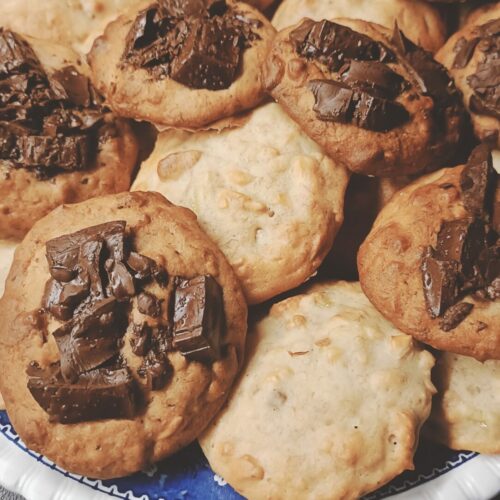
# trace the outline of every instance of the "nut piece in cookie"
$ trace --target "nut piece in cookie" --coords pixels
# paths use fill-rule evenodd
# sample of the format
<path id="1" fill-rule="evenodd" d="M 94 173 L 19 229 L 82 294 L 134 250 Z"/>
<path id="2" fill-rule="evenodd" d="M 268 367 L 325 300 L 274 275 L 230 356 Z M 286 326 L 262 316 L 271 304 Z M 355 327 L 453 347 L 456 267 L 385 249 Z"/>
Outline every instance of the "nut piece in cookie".
<path id="1" fill-rule="evenodd" d="M 500 10 L 497 8 L 497 15 L 490 19 L 477 20 L 482 24 L 468 24 L 450 38 L 436 56 L 439 61 L 447 67 L 457 86 L 463 94 L 464 103 L 471 115 L 473 127 L 476 135 L 481 141 L 489 143 L 493 148 L 500 148 Z"/>
<path id="2" fill-rule="evenodd" d="M 96 40 L 89 57 L 95 85 L 105 95 L 107 103 L 119 115 L 152 122 L 158 126 L 197 128 L 256 105 L 264 96 L 262 68 L 274 31 L 268 20 L 257 10 L 243 3 L 227 0 L 191 0 L 184 2 L 160 0 L 146 8 L 123 15 L 107 27 L 104 35 Z"/>
<path id="3" fill-rule="evenodd" d="M 446 41 L 446 26 L 438 10 L 425 1 L 419 0 L 379 0 L 375 3 L 371 0 L 359 0 L 355 2 L 351 0 L 283 0 L 274 15 L 272 21 L 273 25 L 279 30 L 295 25 L 303 19 L 308 18 L 318 21 L 325 19 L 331 20 L 337 18 L 359 19 L 392 28 L 396 22 L 408 38 L 425 49 L 435 53 Z"/>
<path id="4" fill-rule="evenodd" d="M 470 357 L 445 352 L 440 353 L 433 374 L 433 379 L 439 392 L 434 398 L 431 415 L 423 429 L 424 434 L 441 443 L 456 450 L 472 450 L 480 453 L 491 454 L 500 454 L 500 360 L 489 360 L 482 363 Z"/>
<path id="5" fill-rule="evenodd" d="M 492 166 L 491 156 L 487 147 L 483 145 L 475 149 L 466 165 L 440 171 L 417 180 L 396 194 L 378 216 L 371 232 L 361 247 L 358 257 L 359 274 L 362 287 L 373 304 L 400 329 L 438 349 L 475 357 L 480 360 L 500 358 L 500 192 L 498 176 Z"/>
<path id="6" fill-rule="evenodd" d="M 242 283 L 247 299 L 251 303 L 259 303 L 301 284 L 314 273 L 331 247 L 335 236 L 342 222 L 344 194 L 349 176 L 344 167 L 326 156 L 322 149 L 302 132 L 296 123 L 285 114 L 278 104 L 272 103 L 262 106 L 240 120 L 240 126 L 219 131 L 206 131 L 193 134 L 167 130 L 159 135 L 154 152 L 142 165 L 132 190 L 158 191 L 175 203 L 189 208 L 195 212 L 201 225 L 225 254 Z"/>
<path id="7" fill-rule="evenodd" d="M 0 237 L 21 238 L 35 222 L 60 204 L 84 200 L 93 196 L 123 191 L 129 188 L 132 171 L 136 162 L 138 146 L 128 123 L 113 116 L 103 105 L 102 100 L 89 80 L 89 69 L 78 55 L 71 50 L 45 41 L 27 38 L 5 29 L 0 29 L 0 77 L 2 81 L 0 94 Z"/>
<path id="8" fill-rule="evenodd" d="M 158 193 L 123 193 L 60 207 L 38 222 L 19 245 L 0 305 L 0 386 L 10 418 L 26 444 L 71 472 L 102 478 L 122 476 L 132 473 L 175 452 L 197 437 L 222 405 L 241 363 L 246 329 L 246 304 L 237 279 L 223 255 L 199 227 L 192 212 L 171 204 Z"/>
<path id="9" fill-rule="evenodd" d="M 413 468 L 413 457 L 421 424 L 428 418 L 435 389 L 431 382 L 432 355 L 418 347 L 411 337 L 397 330 L 372 307 L 357 283 L 333 282 L 314 286 L 305 293 L 275 304 L 267 315 L 253 326 L 248 337 L 246 365 L 227 404 L 199 440 L 213 470 L 245 497 L 253 499 L 282 499 L 357 498 L 377 488 L 405 470 Z"/>
<path id="10" fill-rule="evenodd" d="M 432 54 L 413 44 L 396 26 L 393 31 L 375 24 L 357 20 L 314 21 L 306 19 L 296 26 L 280 32 L 275 39 L 265 67 L 266 85 L 272 95 L 313 140 L 322 146 L 329 155 L 343 162 L 354 172 L 379 176 L 402 176 L 420 173 L 442 166 L 452 159 L 461 136 L 464 118 L 464 112 L 460 95 L 443 66 L 433 60 Z"/>

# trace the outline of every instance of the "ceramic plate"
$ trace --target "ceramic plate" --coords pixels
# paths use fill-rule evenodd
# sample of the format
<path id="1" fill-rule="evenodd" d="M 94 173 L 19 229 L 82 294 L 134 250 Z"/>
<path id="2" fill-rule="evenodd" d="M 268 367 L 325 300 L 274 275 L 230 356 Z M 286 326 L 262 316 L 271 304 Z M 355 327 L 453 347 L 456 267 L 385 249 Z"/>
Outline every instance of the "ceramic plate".
<path id="1" fill-rule="evenodd" d="M 44 457 L 27 449 L 12 427 L 6 413 L 2 411 L 0 415 L 0 484 L 13 491 L 20 493 L 29 500 L 49 499 L 54 500 L 103 500 L 107 498 L 118 498 L 132 500 L 208 500 L 212 499 L 235 500 L 242 498 L 220 477 L 211 470 L 199 447 L 194 444 L 148 470 L 117 480 L 100 481 L 68 473 Z M 500 490 L 500 456 L 485 456 L 466 451 L 455 452 L 423 440 L 415 456 L 415 471 L 405 472 L 390 483 L 365 497 L 366 500 L 377 500 L 387 498 L 414 500 L 430 499 L 443 500 L 486 500 L 494 497 Z"/>

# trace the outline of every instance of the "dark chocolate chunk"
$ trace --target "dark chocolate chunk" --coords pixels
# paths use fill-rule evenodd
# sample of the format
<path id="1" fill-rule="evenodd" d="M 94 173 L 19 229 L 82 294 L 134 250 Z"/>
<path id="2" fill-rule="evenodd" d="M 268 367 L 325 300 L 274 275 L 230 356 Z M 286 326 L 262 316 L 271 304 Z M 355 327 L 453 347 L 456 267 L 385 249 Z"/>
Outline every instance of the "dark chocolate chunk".
<path id="1" fill-rule="evenodd" d="M 174 347 L 178 348 L 184 356 L 191 360 L 210 362 L 221 358 L 221 344 L 224 326 L 224 308 L 221 288 L 212 276 L 199 276 L 192 279 L 176 278 L 176 283 L 174 307 L 174 326 L 173 335 Z"/>
<path id="2" fill-rule="evenodd" d="M 309 85 L 315 97 L 315 104 L 313 109 L 321 120 L 349 123 L 365 129 L 382 132 L 390 130 L 400 125 L 408 120 L 409 114 L 403 106 L 396 102 L 370 95 L 364 91 L 353 89 L 346 85 L 332 80 L 312 80 Z"/>
<path id="3" fill-rule="evenodd" d="M 49 415 L 51 421 L 67 424 L 105 419 L 129 419 L 134 417 L 137 404 L 136 391 L 134 381 L 127 368 L 100 368 L 83 374 L 77 382 L 73 384 L 65 382 L 62 378 L 57 366 L 55 365 L 46 370 L 38 369 L 31 367 L 29 371 L 28 388 L 36 401 Z"/>
<path id="4" fill-rule="evenodd" d="M 465 302 L 460 302 L 448 308 L 444 314 L 442 319 L 440 322 L 440 328 L 444 331 L 448 332 L 456 328 L 471 312 L 474 306 L 473 304 Z"/>
<path id="5" fill-rule="evenodd" d="M 173 342 L 173 338 L 172 327 L 169 323 L 169 325 L 160 325 L 152 328 L 152 343 L 156 352 L 168 352 L 174 350 Z"/>
<path id="6" fill-rule="evenodd" d="M 145 292 L 143 292 L 138 295 L 137 300 L 138 309 L 141 313 L 154 318 L 160 316 L 161 312 L 161 301 L 157 297 L 152 294 Z"/>
<path id="7" fill-rule="evenodd" d="M 113 259 L 108 259 L 105 265 L 109 281 L 109 294 L 114 296 L 120 301 L 126 300 L 134 295 L 135 295 L 135 288 L 132 276 L 123 262 Z"/>
<path id="8" fill-rule="evenodd" d="M 434 253 L 431 247 L 427 247 L 422 261 L 421 268 L 423 279 L 423 283 L 424 295 L 428 312 L 431 317 L 434 318 L 441 316 L 455 302 L 457 293 L 458 266 L 456 262 L 439 260 L 435 257 Z"/>
<path id="9" fill-rule="evenodd" d="M 456 54 L 453 64 L 453 69 L 462 69 L 466 67 L 471 59 L 473 55 L 475 49 L 480 40 L 479 38 L 466 39 L 462 37 L 455 43 L 454 51 Z"/>
<path id="10" fill-rule="evenodd" d="M 135 355 L 140 356 L 145 356 L 148 351 L 149 351 L 151 343 L 151 328 L 145 323 L 140 324 L 133 324 L 132 330 L 132 334 L 130 338 L 130 343 L 132 351 Z"/>
<path id="11" fill-rule="evenodd" d="M 396 62 L 395 54 L 385 45 L 347 27 L 325 20 L 317 22 L 306 19 L 295 29 L 290 34 L 290 39 L 294 44 L 298 54 L 308 59 L 314 59 L 326 65 L 330 71 L 338 71 L 345 62 L 354 59 L 360 61 Z"/>
<path id="12" fill-rule="evenodd" d="M 8 75 L 13 72 L 28 67 L 38 68 L 40 64 L 38 59 L 31 47 L 23 38 L 11 31 L 1 28 L 0 29 L 0 74 Z"/>
<path id="13" fill-rule="evenodd" d="M 134 272 L 134 278 L 139 280 L 143 280 L 149 278 L 153 273 L 154 269 L 156 266 L 155 262 L 151 259 L 135 252 L 130 252 L 127 262 L 128 267 Z"/>
<path id="14" fill-rule="evenodd" d="M 53 279 L 49 280 L 46 285 L 43 302 L 43 307 L 49 311 L 55 318 L 63 321 L 71 319 L 75 307 L 89 294 L 89 282 L 86 274 L 80 274 L 74 279 L 67 282 L 63 282 Z"/>
<path id="15" fill-rule="evenodd" d="M 149 351 L 142 363 L 138 371 L 139 376 L 147 379 L 149 389 L 155 391 L 164 388 L 172 374 L 172 368 L 166 354 L 162 352 Z"/>
<path id="16" fill-rule="evenodd" d="M 485 145 L 480 145 L 475 148 L 471 154 L 467 163 L 462 173 L 460 182 L 462 193 L 462 198 L 465 208 L 474 216 L 478 217 L 483 216 L 491 211 L 496 184 L 495 180 L 498 176 L 493 167 L 492 157 L 490 149 Z"/>
<path id="17" fill-rule="evenodd" d="M 64 100 L 68 100 L 76 106 L 89 107 L 92 103 L 91 98 L 90 83 L 88 78 L 80 73 L 78 71 L 74 66 L 68 66 L 53 73 L 51 77 L 52 88 L 56 90 L 57 97 Z"/>

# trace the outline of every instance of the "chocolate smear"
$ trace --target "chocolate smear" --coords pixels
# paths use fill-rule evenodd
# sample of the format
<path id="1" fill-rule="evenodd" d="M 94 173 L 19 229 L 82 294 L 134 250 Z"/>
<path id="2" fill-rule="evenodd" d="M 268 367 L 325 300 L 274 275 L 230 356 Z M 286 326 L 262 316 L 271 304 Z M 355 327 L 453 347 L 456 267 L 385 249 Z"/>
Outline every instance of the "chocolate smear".
<path id="1" fill-rule="evenodd" d="M 149 351 L 147 355 L 144 358 L 141 366 L 138 371 L 139 376 L 147 379 L 147 383 L 149 390 L 154 390 L 152 391 L 160 390 L 165 387 L 172 373 L 172 368 L 165 353 L 161 352 Z"/>
<path id="2" fill-rule="evenodd" d="M 140 324 L 134 324 L 132 330 L 132 335 L 130 338 L 130 343 L 132 351 L 136 356 L 145 356 L 148 351 L 149 351 L 151 342 L 151 328 L 145 323 Z"/>
<path id="3" fill-rule="evenodd" d="M 456 54 L 453 64 L 453 69 L 462 69 L 466 67 L 470 61 L 474 53 L 476 47 L 480 40 L 479 38 L 466 39 L 462 37 L 455 43 L 454 51 Z"/>
<path id="4" fill-rule="evenodd" d="M 184 356 L 191 360 L 210 362 L 221 358 L 221 343 L 223 332 L 225 326 L 224 311 L 221 288 L 213 278 L 207 275 L 189 279 L 176 278 L 176 284 L 174 304 L 174 324 L 173 337 L 174 347 L 178 348 Z"/>
<path id="5" fill-rule="evenodd" d="M 443 331 L 447 332 L 452 330 L 458 326 L 471 312 L 474 306 L 472 303 L 461 302 L 452 306 L 448 309 L 446 311 L 440 323 L 440 327 Z"/>

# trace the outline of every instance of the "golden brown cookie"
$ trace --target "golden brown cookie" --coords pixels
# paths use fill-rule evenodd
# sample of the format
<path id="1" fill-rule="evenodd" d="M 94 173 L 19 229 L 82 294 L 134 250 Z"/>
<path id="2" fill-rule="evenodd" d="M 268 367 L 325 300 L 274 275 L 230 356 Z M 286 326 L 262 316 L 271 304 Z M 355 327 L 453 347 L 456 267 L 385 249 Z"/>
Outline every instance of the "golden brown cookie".
<path id="1" fill-rule="evenodd" d="M 491 454 L 500 454 L 500 360 L 488 360 L 483 363 L 472 358 L 451 353 L 439 353 L 435 369 L 433 371 L 433 380 L 438 390 L 433 402 L 431 415 L 424 427 L 423 431 L 425 435 L 451 448 L 458 450 L 472 450 L 480 453 Z"/>
<path id="2" fill-rule="evenodd" d="M 161 127 L 197 128 L 258 104 L 264 96 L 262 65 L 275 32 L 269 21 L 258 10 L 245 4 L 231 0 L 221 2 L 198 0 L 177 4 L 171 0 L 158 5 L 152 3 L 146 9 L 133 11 L 109 24 L 103 36 L 97 39 L 89 55 L 94 82 L 99 90 L 106 96 L 107 102 L 117 114 L 151 122 Z"/>
<path id="3" fill-rule="evenodd" d="M 141 168 L 131 189 L 160 192 L 175 203 L 189 208 L 195 212 L 202 227 L 219 246 L 228 259 L 242 283 L 247 299 L 251 303 L 259 303 L 301 284 L 314 273 L 331 247 L 343 219 L 344 194 L 349 176 L 345 168 L 326 156 L 322 149 L 301 131 L 297 124 L 287 116 L 277 103 L 269 103 L 255 110 L 242 119 L 240 126 L 219 131 L 188 132 L 166 131 L 159 135 L 154 152 Z"/>
<path id="4" fill-rule="evenodd" d="M 345 18 L 356 19 L 377 23 L 392 29 L 396 21 L 401 30 L 415 43 L 432 52 L 436 52 L 444 43 L 446 39 L 446 27 L 438 10 L 433 6 L 424 1 L 418 0 L 379 0 L 375 2 L 371 0 L 283 0 L 271 21 L 278 30 L 294 25 L 303 19 L 308 18 L 318 21 L 325 19 Z"/>
<path id="5" fill-rule="evenodd" d="M 334 21 L 317 21 L 305 20 L 293 27 L 284 30 L 276 37 L 265 67 L 266 85 L 271 94 L 314 140 L 324 147 L 328 154 L 343 162 L 354 172 L 379 176 L 403 176 L 418 173 L 444 165 L 453 158 L 462 130 L 464 112 L 460 96 L 443 67 L 434 61 L 431 54 L 416 46 L 396 27 L 393 32 L 379 25 L 358 20 L 338 19 Z"/>
<path id="6" fill-rule="evenodd" d="M 246 327 L 246 304 L 237 278 L 221 252 L 200 228 L 193 213 L 186 209 L 174 206 L 159 194 L 135 192 L 101 197 L 77 204 L 61 206 L 37 223 L 19 246 L 7 281 L 5 294 L 0 303 L 0 386 L 11 421 L 27 446 L 43 454 L 69 471 L 98 478 L 109 478 L 130 474 L 177 451 L 197 437 L 221 406 L 242 361 Z"/>
<path id="7" fill-rule="evenodd" d="M 475 357 L 480 360 L 500 358 L 500 253 L 499 249 L 500 215 L 500 190 L 497 186 L 498 176 L 492 167 L 487 148 L 483 146 L 474 151 L 467 165 L 439 171 L 414 182 L 397 193 L 380 213 L 371 232 L 361 247 L 358 256 L 358 265 L 361 284 L 370 301 L 401 330 L 438 349 Z"/>
<path id="8" fill-rule="evenodd" d="M 21 238 L 35 222 L 60 204 L 81 201 L 94 196 L 123 191 L 129 188 L 133 169 L 136 163 L 138 147 L 136 139 L 127 121 L 117 119 L 104 108 L 100 97 L 90 83 L 88 67 L 81 57 L 70 49 L 45 41 L 24 37 L 7 30 L 0 30 L 0 49 L 6 54 L 2 61 L 2 84 L 0 108 L 3 116 L 0 131 L 2 142 L 0 153 L 0 238 Z"/>
<path id="9" fill-rule="evenodd" d="M 491 3 L 487 3 L 479 7 L 473 4 L 468 7 L 468 12 L 464 20 L 464 24 L 476 25 L 480 25 L 486 22 L 494 19 L 500 17 L 500 2 L 495 2 Z"/>
<path id="10" fill-rule="evenodd" d="M 357 283 L 333 282 L 314 286 L 308 292 L 275 304 L 267 315 L 252 327 L 248 337 L 246 365 L 227 404 L 202 436 L 200 442 L 212 468 L 240 493 L 249 499 L 353 499 L 377 488 L 406 469 L 411 469 L 420 427 L 430 412 L 432 394 L 436 391 L 431 382 L 432 355 L 418 347 L 411 337 L 399 332 L 372 307 Z"/>
<path id="11" fill-rule="evenodd" d="M 470 113 L 475 134 L 481 141 L 487 142 L 496 148 L 500 148 L 500 73 L 499 69 L 500 51 L 500 7 L 495 10 L 477 17 L 475 22 L 468 23 L 459 31 L 453 35 L 436 55 L 437 60 L 447 67 L 457 86 L 463 94 L 464 104 Z"/>
<path id="12" fill-rule="evenodd" d="M 13 258 L 15 249 L 18 243 L 12 240 L 0 240 L 0 297 L 3 295 L 5 282 L 12 263 Z"/>

